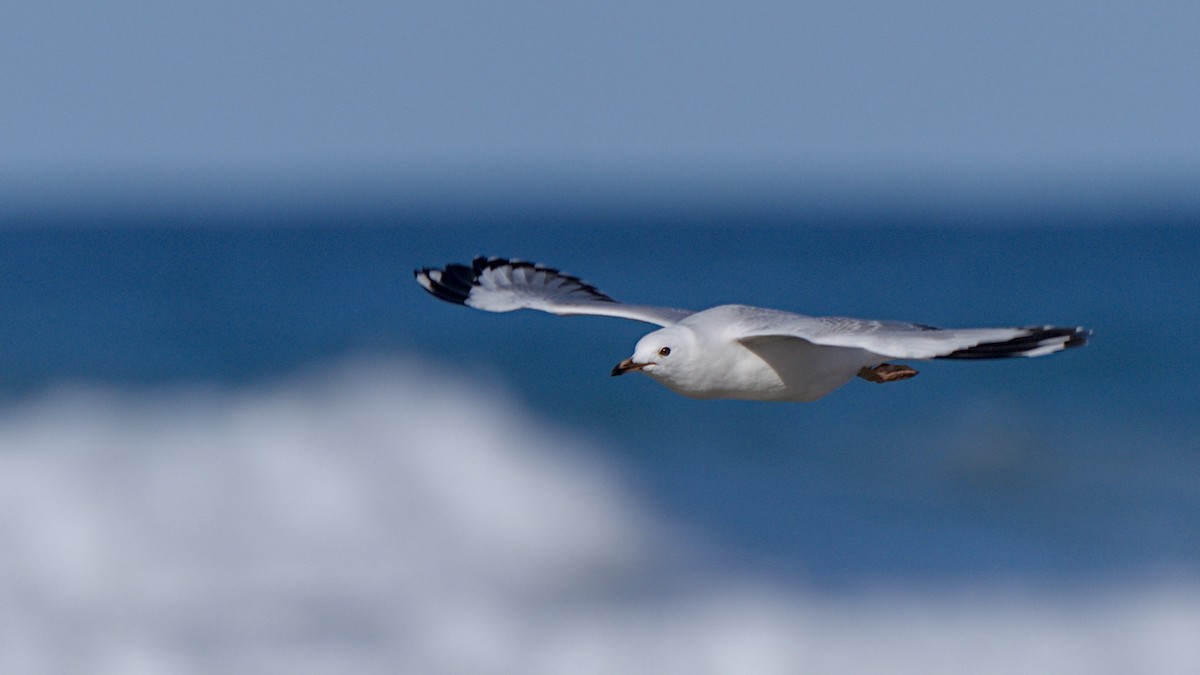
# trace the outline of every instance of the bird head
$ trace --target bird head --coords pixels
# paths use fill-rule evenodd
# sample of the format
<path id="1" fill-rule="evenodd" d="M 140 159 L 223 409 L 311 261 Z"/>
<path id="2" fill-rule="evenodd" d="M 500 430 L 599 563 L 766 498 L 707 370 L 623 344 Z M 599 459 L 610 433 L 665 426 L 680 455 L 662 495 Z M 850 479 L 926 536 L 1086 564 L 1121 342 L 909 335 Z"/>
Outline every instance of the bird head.
<path id="1" fill-rule="evenodd" d="M 688 364 L 696 352 L 696 340 L 694 334 L 683 326 L 670 326 L 645 335 L 636 345 L 633 356 L 622 361 L 613 368 L 610 375 L 617 376 L 633 371 L 640 371 L 669 386 L 682 374 L 686 372 Z"/>

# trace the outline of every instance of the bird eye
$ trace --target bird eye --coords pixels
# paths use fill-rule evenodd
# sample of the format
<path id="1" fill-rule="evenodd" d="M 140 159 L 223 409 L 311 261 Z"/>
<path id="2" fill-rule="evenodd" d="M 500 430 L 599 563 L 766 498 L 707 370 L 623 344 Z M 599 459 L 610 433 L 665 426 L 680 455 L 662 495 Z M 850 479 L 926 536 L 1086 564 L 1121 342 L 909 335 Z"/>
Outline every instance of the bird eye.
<path id="1" fill-rule="evenodd" d="M 665 357 L 670 355 L 671 351 L 672 350 L 668 347 L 662 347 L 659 351 L 659 355 Z"/>

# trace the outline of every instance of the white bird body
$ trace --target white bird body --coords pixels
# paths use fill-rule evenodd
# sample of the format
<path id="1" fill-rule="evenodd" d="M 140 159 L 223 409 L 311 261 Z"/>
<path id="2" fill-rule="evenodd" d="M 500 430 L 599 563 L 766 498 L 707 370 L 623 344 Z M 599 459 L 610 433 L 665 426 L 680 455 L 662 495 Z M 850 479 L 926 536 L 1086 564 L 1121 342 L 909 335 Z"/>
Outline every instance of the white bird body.
<path id="1" fill-rule="evenodd" d="M 862 368 L 877 365 L 883 361 L 881 357 L 861 349 L 818 345 L 802 339 L 780 335 L 747 338 L 743 331 L 762 312 L 769 312 L 783 318 L 806 319 L 810 317 L 740 305 L 722 305 L 690 315 L 675 325 L 649 333 L 638 342 L 631 360 L 642 372 L 676 392 L 692 398 L 709 399 L 722 398 L 785 401 L 813 401 L 854 378 Z M 664 346 L 672 350 L 666 358 L 659 353 Z"/>
<path id="2" fill-rule="evenodd" d="M 814 401 L 858 376 L 878 383 L 904 379 L 918 374 L 911 367 L 886 363 L 890 359 L 966 359 L 1038 356 L 1086 344 L 1089 330 L 1048 326 L 1012 328 L 942 329 L 914 323 L 808 316 L 784 311 L 741 305 L 723 305 L 697 312 L 679 309 L 621 304 L 583 281 L 547 267 L 514 260 L 479 257 L 470 267 L 454 264 L 414 271 L 418 283 L 439 299 L 493 312 L 535 309 L 561 315 L 601 315 L 636 320 L 663 326 L 640 339 L 632 356 L 614 367 L 613 375 L 639 370 L 682 396 L 704 399 L 727 398 L 772 401 Z"/>

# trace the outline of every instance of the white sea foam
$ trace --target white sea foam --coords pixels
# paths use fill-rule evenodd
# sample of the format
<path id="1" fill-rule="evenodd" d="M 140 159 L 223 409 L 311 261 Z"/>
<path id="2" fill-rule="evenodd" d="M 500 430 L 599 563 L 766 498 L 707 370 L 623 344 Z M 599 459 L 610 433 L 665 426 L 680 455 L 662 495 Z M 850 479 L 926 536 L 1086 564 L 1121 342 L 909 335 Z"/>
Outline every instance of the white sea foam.
<path id="1" fill-rule="evenodd" d="M 1055 591 L 1003 588 L 941 590 L 890 588 L 831 595 L 721 567 L 677 527 L 658 518 L 597 449 L 460 377 L 413 363 L 359 364 L 257 390 L 130 393 L 97 388 L 60 391 L 0 412 L 0 672 L 37 673 L 780 673 L 1200 672 L 1200 585 L 1190 581 Z"/>

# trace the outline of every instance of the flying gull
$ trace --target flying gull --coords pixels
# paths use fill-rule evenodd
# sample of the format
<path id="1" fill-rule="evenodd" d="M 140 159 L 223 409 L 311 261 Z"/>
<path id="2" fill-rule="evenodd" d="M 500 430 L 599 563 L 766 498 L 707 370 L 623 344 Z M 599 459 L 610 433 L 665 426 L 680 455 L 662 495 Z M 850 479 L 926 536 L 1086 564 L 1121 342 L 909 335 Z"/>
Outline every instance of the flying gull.
<path id="1" fill-rule="evenodd" d="M 1040 356 L 1086 344 L 1091 332 L 1081 327 L 1038 326 L 1015 328 L 944 329 L 913 323 L 834 317 L 815 317 L 784 311 L 736 304 L 722 305 L 699 311 L 619 303 L 590 284 L 552 268 L 514 259 L 476 257 L 470 265 L 455 264 L 413 271 L 419 284 L 438 299 L 490 312 L 532 309 L 559 315 L 595 315 L 628 319 L 662 326 L 639 340 L 632 356 L 618 363 L 610 373 L 615 376 L 638 370 L 681 395 L 702 399 L 724 398 L 773 401 L 815 401 L 856 377 L 880 384 L 917 376 L 917 370 L 891 360 L 982 359 Z"/>

